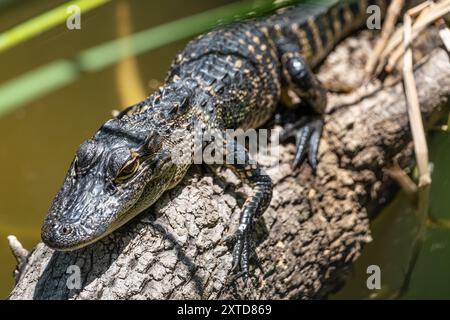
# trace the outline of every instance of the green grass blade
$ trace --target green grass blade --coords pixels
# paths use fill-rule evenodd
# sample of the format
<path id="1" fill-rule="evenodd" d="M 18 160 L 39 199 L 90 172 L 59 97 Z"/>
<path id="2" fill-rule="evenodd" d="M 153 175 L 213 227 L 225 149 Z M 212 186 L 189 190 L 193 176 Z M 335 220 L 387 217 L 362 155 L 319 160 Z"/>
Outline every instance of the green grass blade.
<path id="1" fill-rule="evenodd" d="M 210 10 L 136 33 L 128 37 L 111 41 L 89 49 L 82 51 L 72 59 L 59 60 L 31 71 L 5 83 L 0 85 L 0 117 L 14 109 L 26 104 L 75 81 L 79 78 L 82 72 L 95 72 L 111 65 L 128 55 L 136 55 L 203 32 L 219 24 L 226 24 L 245 17 L 268 13 L 280 7 L 299 2 L 305 2 L 325 4 L 334 2 L 333 0 L 309 1 L 294 0 L 280 1 L 275 3 L 271 0 L 265 0 L 256 5 L 251 1 L 242 1 Z M 78 4 L 82 1 L 71 1 Z M 128 50 L 123 50 L 124 46 Z"/>
<path id="2" fill-rule="evenodd" d="M 250 13 L 257 14 L 262 14 L 273 10 L 283 5 L 299 1 L 286 1 L 275 4 L 271 1 L 264 1 L 256 7 L 253 2 L 247 1 L 243 1 L 213 9 L 136 33 L 128 37 L 122 39 L 114 40 L 85 51 L 81 53 L 78 57 L 81 67 L 86 71 L 95 71 L 103 68 L 116 62 L 127 55 L 131 54 L 136 55 L 203 32 L 218 24 L 218 20 L 222 24 L 233 22 L 231 21 L 242 19 Z M 121 50 L 127 46 L 127 50 Z"/>
<path id="3" fill-rule="evenodd" d="M 68 60 L 60 60 L 51 63 L 20 76 L 13 79 L 4 84 L 0 85 L 0 116 L 4 115 L 16 108 L 32 101 L 37 98 L 41 97 L 74 81 L 78 76 L 80 72 L 72 61 Z"/>
<path id="4" fill-rule="evenodd" d="M 110 1 L 111 0 L 74 0 L 66 3 L 38 16 L 28 20 L 23 23 L 16 26 L 0 35 L 0 52 L 4 51 L 32 38 L 43 32 L 48 30 L 60 24 L 65 22 L 70 15 L 67 11 L 67 7 L 74 5 L 78 6 L 82 13 L 93 9 L 101 5 Z"/>

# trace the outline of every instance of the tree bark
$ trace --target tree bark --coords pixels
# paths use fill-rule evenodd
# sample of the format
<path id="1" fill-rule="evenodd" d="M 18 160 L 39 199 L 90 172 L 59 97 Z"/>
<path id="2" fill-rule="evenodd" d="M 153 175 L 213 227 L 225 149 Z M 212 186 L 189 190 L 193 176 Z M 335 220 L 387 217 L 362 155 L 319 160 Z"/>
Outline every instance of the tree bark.
<path id="1" fill-rule="evenodd" d="M 72 252 L 56 252 L 39 243 L 21 267 L 18 282 L 10 295 L 10 299 L 193 299 L 242 298 L 297 299 L 323 298 L 341 286 L 350 267 L 360 254 L 362 247 L 371 240 L 369 228 L 370 216 L 388 200 L 393 184 L 384 170 L 397 158 L 407 168 L 411 167 L 414 157 L 402 83 L 398 83 L 378 90 L 373 84 L 352 94 L 329 94 L 329 105 L 319 153 L 319 165 L 315 177 L 306 163 L 297 173 L 291 170 L 294 148 L 292 144 L 280 145 L 280 166 L 274 156 L 261 157 L 261 161 L 274 181 L 273 197 L 269 208 L 257 224 L 257 251 L 264 273 L 256 267 L 250 280 L 245 286 L 242 279 L 228 281 L 231 262 L 230 248 L 222 240 L 236 228 L 245 188 L 227 172 L 222 174 L 226 179 L 220 178 L 201 167 L 193 167 L 180 185 L 167 193 L 149 210 L 110 236 L 86 248 Z M 435 46 L 435 48 L 415 72 L 422 113 L 426 124 L 434 123 L 442 115 L 450 95 L 450 61 L 447 52 Z M 327 59 L 320 71 L 322 81 L 333 79 L 350 84 L 359 82 L 363 76 L 364 64 L 371 47 L 371 34 L 365 31 L 341 44 Z M 81 288 L 68 289 L 67 283 L 76 284 L 67 269 L 72 265 L 79 266 L 81 273 Z"/>

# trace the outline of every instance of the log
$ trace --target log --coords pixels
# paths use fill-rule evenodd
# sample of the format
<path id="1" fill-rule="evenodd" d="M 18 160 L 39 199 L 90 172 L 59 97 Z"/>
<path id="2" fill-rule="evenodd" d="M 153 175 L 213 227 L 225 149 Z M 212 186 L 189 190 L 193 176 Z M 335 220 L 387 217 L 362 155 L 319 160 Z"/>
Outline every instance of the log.
<path id="1" fill-rule="evenodd" d="M 219 298 L 292 299 L 314 299 L 323 298 L 341 287 L 354 261 L 358 258 L 364 245 L 371 240 L 369 226 L 370 218 L 387 202 L 393 191 L 393 183 L 385 171 L 395 159 L 407 170 L 414 164 L 414 157 L 403 89 L 401 81 L 386 88 L 371 84 L 351 94 L 330 94 L 323 136 L 319 152 L 319 165 L 315 177 L 307 163 L 296 173 L 291 170 L 294 148 L 292 142 L 280 146 L 280 163 L 272 156 L 261 157 L 261 161 L 274 181 L 273 197 L 269 208 L 257 224 L 257 253 L 263 269 L 252 267 L 252 277 L 248 282 L 230 277 L 231 260 L 230 249 L 223 239 L 235 230 L 246 189 L 227 170 L 217 175 L 201 166 L 194 166 L 180 185 L 167 193 L 150 209 L 108 237 L 86 248 L 71 252 L 55 252 L 41 243 L 36 246 L 20 269 L 18 281 L 9 298 L 14 299 L 215 299 Z M 427 45 L 434 48 L 415 71 L 422 114 L 427 127 L 443 115 L 450 96 L 450 61 L 448 53 L 433 43 Z M 349 84 L 356 84 L 364 77 L 364 65 L 373 44 L 373 33 L 364 31 L 340 44 L 322 66 L 319 73 L 323 82 L 332 79 Z M 80 287 L 74 280 L 73 264 L 80 269 Z"/>

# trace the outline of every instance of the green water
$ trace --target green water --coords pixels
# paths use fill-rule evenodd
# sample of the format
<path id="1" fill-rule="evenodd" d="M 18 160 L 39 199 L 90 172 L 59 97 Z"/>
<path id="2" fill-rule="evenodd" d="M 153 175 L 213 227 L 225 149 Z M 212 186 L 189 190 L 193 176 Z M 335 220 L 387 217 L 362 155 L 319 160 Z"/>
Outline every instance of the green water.
<path id="1" fill-rule="evenodd" d="M 361 257 L 356 263 L 352 274 L 344 289 L 339 292 L 334 298 L 365 298 L 387 298 L 396 293 L 403 283 L 412 251 L 412 245 L 418 230 L 418 219 L 405 194 L 399 192 L 395 199 L 382 211 L 372 223 L 372 233 L 374 241 L 366 246 Z M 414 299 L 450 299 L 450 229 L 430 224 L 427 229 L 426 237 L 411 278 L 409 288 L 401 298 Z M 450 221 L 450 199 L 449 195 L 450 181 L 450 133 L 433 133 L 429 139 L 430 149 L 430 160 L 434 167 L 432 177 L 433 181 L 430 192 L 430 204 L 429 213 L 432 217 Z M 367 290 L 366 281 L 369 276 L 366 271 L 369 265 L 378 265 L 381 270 L 381 290 Z"/>
<path id="2" fill-rule="evenodd" d="M 0 188 L 0 297 L 6 297 L 13 286 L 12 272 L 16 264 L 8 248 L 6 237 L 10 234 L 15 234 L 27 249 L 33 248 L 39 240 L 40 226 L 53 197 L 59 188 L 68 166 L 78 145 L 95 131 L 110 115 L 111 110 L 123 107 L 117 88 L 116 74 L 117 66 L 115 65 L 98 72 L 82 74 L 73 82 L 49 93 L 0 118 L 0 164 L 2 169 Z M 382 275 L 383 294 L 394 291 L 401 285 L 411 249 L 411 243 L 417 228 L 416 219 L 404 196 L 400 194 L 373 223 L 374 242 L 366 247 L 347 285 L 335 298 L 366 298 L 377 294 L 365 289 L 367 265 L 376 264 L 381 267 Z M 0 85 L 29 71 L 57 60 L 71 58 L 82 50 L 117 38 L 116 22 L 116 1 L 82 15 L 82 29 L 71 31 L 62 26 L 53 29 L 8 51 L 0 53 Z M 447 229 L 430 228 L 410 285 L 406 298 L 450 298 L 449 279 L 450 251 L 447 245 L 450 233 Z M 222 0 L 157 1 L 131 0 L 127 2 L 131 11 L 133 32 L 141 30 L 225 4 L 232 1 Z M 448 134 L 435 134 L 431 140 L 431 157 L 434 164 L 433 184 L 431 192 L 431 212 L 435 217 L 450 218 L 450 199 L 447 195 L 450 184 L 450 171 L 446 167 L 450 159 L 450 139 Z M 150 93 L 147 83 L 152 79 L 162 80 L 174 55 L 186 41 L 180 42 L 138 56 L 137 60 L 140 79 Z M 64 1 L 11 1 L 10 5 L 0 8 L 0 32 L 54 7 Z"/>

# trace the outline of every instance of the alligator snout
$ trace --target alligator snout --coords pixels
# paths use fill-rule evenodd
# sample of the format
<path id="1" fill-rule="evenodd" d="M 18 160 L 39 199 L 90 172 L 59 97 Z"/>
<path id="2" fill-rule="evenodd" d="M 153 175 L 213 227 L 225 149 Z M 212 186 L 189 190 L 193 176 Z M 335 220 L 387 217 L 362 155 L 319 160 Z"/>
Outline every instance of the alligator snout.
<path id="1" fill-rule="evenodd" d="M 43 226 L 41 232 L 41 236 L 44 243 L 51 248 L 56 249 L 62 250 L 66 249 L 71 246 L 73 240 L 71 240 L 73 235 L 74 231 L 73 227 L 68 224 L 55 221 L 47 221 Z"/>

